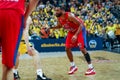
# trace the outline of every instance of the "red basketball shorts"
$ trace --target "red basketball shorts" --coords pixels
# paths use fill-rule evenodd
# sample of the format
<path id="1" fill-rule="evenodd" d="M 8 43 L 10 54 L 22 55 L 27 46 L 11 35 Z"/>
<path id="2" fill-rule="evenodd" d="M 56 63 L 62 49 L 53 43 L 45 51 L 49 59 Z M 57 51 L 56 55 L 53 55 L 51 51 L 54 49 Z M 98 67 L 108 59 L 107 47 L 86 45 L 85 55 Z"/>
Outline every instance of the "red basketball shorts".
<path id="1" fill-rule="evenodd" d="M 21 37 L 23 29 L 23 15 L 19 14 L 17 11 L 13 10 L 9 10 L 5 9 L 7 10 L 0 10 L 0 45 L 2 48 L 2 64 L 6 65 L 7 67 L 11 68 L 15 65 L 17 54 L 18 49 L 20 40 L 21 40 Z"/>
<path id="2" fill-rule="evenodd" d="M 68 33 L 66 40 L 65 47 L 66 45 L 66 49 L 67 48 L 79 47 L 81 49 L 85 49 L 83 48 L 87 47 L 86 36 L 86 30 L 84 26 L 81 32 L 80 32 L 77 38 L 76 42 L 73 43 L 72 41 L 72 37 L 73 37 L 75 33 L 69 32 Z"/>

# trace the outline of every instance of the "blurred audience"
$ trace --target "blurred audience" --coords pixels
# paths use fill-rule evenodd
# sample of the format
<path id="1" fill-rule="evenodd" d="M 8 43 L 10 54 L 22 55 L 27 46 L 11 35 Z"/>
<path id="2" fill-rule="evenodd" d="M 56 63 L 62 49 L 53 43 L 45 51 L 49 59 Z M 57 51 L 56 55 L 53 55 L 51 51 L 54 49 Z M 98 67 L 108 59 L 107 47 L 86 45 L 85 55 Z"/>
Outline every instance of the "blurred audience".
<path id="1" fill-rule="evenodd" d="M 40 2 L 38 6 L 35 11 L 34 10 L 31 16 L 33 20 L 33 24 L 31 26 L 30 30 L 30 34 L 31 36 L 35 35 L 40 37 L 41 38 L 40 32 L 43 27 L 45 27 L 47 28 L 56 26 L 57 22 L 57 20 L 54 14 L 55 11 L 54 10 L 56 6 L 60 6 L 59 5 L 64 7 L 66 11 L 74 13 L 78 17 L 83 19 L 86 26 L 87 31 L 88 35 L 88 37 L 103 37 L 105 41 L 107 41 L 111 43 L 111 45 L 112 47 L 114 43 L 114 39 L 116 39 L 117 39 L 120 44 L 120 25 L 119 20 L 120 14 L 117 13 L 120 8 L 119 3 L 120 5 L 120 1 L 116 0 L 43 0 L 43 2 Z M 61 38 L 65 38 L 67 33 L 67 31 L 63 29 L 59 29 L 61 30 L 50 31 L 51 34 L 47 37 L 45 38 L 54 38 L 58 39 Z M 106 37 L 104 36 L 107 35 Z M 114 38 L 113 37 L 114 34 Z M 111 37 L 112 35 L 112 39 Z"/>

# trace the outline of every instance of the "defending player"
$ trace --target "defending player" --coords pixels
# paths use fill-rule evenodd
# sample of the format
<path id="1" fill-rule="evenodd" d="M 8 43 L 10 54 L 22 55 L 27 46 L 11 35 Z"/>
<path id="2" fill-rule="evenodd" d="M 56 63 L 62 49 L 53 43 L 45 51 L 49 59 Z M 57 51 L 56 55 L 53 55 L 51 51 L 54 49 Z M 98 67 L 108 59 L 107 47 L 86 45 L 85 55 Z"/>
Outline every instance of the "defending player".
<path id="1" fill-rule="evenodd" d="M 24 4 L 25 0 L 0 0 L 0 44 L 2 47 L 2 80 L 13 80 L 13 76 L 12 69 L 15 64 L 17 55 L 17 52 L 20 40 L 21 40 L 21 37 L 24 26 L 23 26 L 26 21 L 26 20 L 31 13 L 32 11 L 36 6 L 38 2 L 38 0 L 30 0 L 29 6 L 28 7 L 26 11 L 26 13 L 24 10 Z M 23 17 L 23 16 L 25 17 L 25 20 L 24 22 Z M 24 14 L 25 12 L 25 16 L 24 15 Z"/>
<path id="2" fill-rule="evenodd" d="M 36 67 L 37 79 L 35 80 L 52 80 L 48 78 L 43 74 L 43 73 L 39 63 L 39 57 L 40 59 L 39 54 L 39 52 L 30 44 L 28 39 L 29 35 L 28 33 L 29 27 L 32 22 L 32 19 L 29 17 L 26 24 L 26 27 L 23 32 L 23 35 L 26 45 L 20 45 L 19 48 L 18 53 L 19 53 L 17 58 L 16 65 L 13 70 L 15 80 L 21 79 L 20 78 L 18 72 L 19 58 L 19 54 L 24 54 L 26 52 L 28 52 L 28 55 L 32 56 L 33 58 L 35 69 Z M 23 53 L 23 51 L 22 52 L 20 51 L 24 48 L 25 49 Z"/>
<path id="3" fill-rule="evenodd" d="M 55 12 L 56 10 L 56 15 L 58 19 L 58 25 L 56 27 L 50 28 L 53 29 L 58 29 L 62 27 L 68 31 L 68 32 L 65 45 L 67 55 L 70 61 L 71 66 L 70 68 L 70 72 L 69 70 L 68 74 L 74 74 L 74 72 L 78 70 L 77 66 L 75 64 L 73 59 L 73 55 L 71 51 L 71 48 L 79 46 L 80 49 L 82 53 L 83 53 L 86 60 L 88 64 L 88 68 L 89 67 L 85 74 L 86 75 L 90 75 L 95 74 L 95 71 L 93 65 L 92 65 L 90 56 L 87 51 L 86 48 L 86 30 L 84 24 L 84 23 L 81 19 L 74 16 L 75 15 L 69 12 L 65 12 L 64 9 L 65 8 L 60 7 L 56 7 Z"/>

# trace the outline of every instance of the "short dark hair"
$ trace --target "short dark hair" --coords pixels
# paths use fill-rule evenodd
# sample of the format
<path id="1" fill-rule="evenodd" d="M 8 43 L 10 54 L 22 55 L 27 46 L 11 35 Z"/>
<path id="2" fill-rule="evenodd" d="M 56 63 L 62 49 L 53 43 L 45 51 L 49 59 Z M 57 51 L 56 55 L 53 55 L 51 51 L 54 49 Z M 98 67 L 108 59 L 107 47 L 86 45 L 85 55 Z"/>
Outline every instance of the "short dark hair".
<path id="1" fill-rule="evenodd" d="M 57 6 L 56 8 L 60 8 L 60 10 L 64 10 L 65 12 L 65 7 L 61 6 Z"/>

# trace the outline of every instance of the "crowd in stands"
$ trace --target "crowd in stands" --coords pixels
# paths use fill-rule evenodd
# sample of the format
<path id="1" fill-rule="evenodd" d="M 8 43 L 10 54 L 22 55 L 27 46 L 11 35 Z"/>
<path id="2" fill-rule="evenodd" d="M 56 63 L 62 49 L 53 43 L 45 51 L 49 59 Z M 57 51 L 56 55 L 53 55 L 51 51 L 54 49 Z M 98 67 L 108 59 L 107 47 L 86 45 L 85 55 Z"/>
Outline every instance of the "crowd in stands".
<path id="1" fill-rule="evenodd" d="M 110 41 L 112 45 L 115 37 L 113 37 L 114 33 L 116 35 L 119 42 L 120 44 L 120 25 L 118 16 L 113 15 L 115 14 L 114 10 L 116 5 L 120 6 L 120 1 L 118 0 L 43 0 L 43 2 L 40 2 L 38 6 L 35 11 L 34 10 L 31 16 L 33 21 L 33 23 L 30 27 L 30 31 L 29 32 L 30 36 L 38 36 L 38 38 L 42 38 L 40 32 L 42 28 L 47 28 L 56 26 L 57 22 L 57 19 L 55 15 L 54 16 L 55 10 L 54 12 L 55 7 L 60 5 L 60 6 L 64 7 L 66 11 L 74 13 L 75 15 L 84 20 L 84 23 L 86 27 L 88 35 L 86 36 L 91 37 L 103 37 L 105 41 Z M 60 30 L 50 31 L 52 33 L 49 36 L 49 38 L 54 38 L 58 39 L 61 38 L 65 38 L 67 34 L 67 31 L 61 28 Z M 119 10 L 120 10 L 119 6 L 118 9 Z M 113 31 L 113 36 L 112 34 Z"/>

